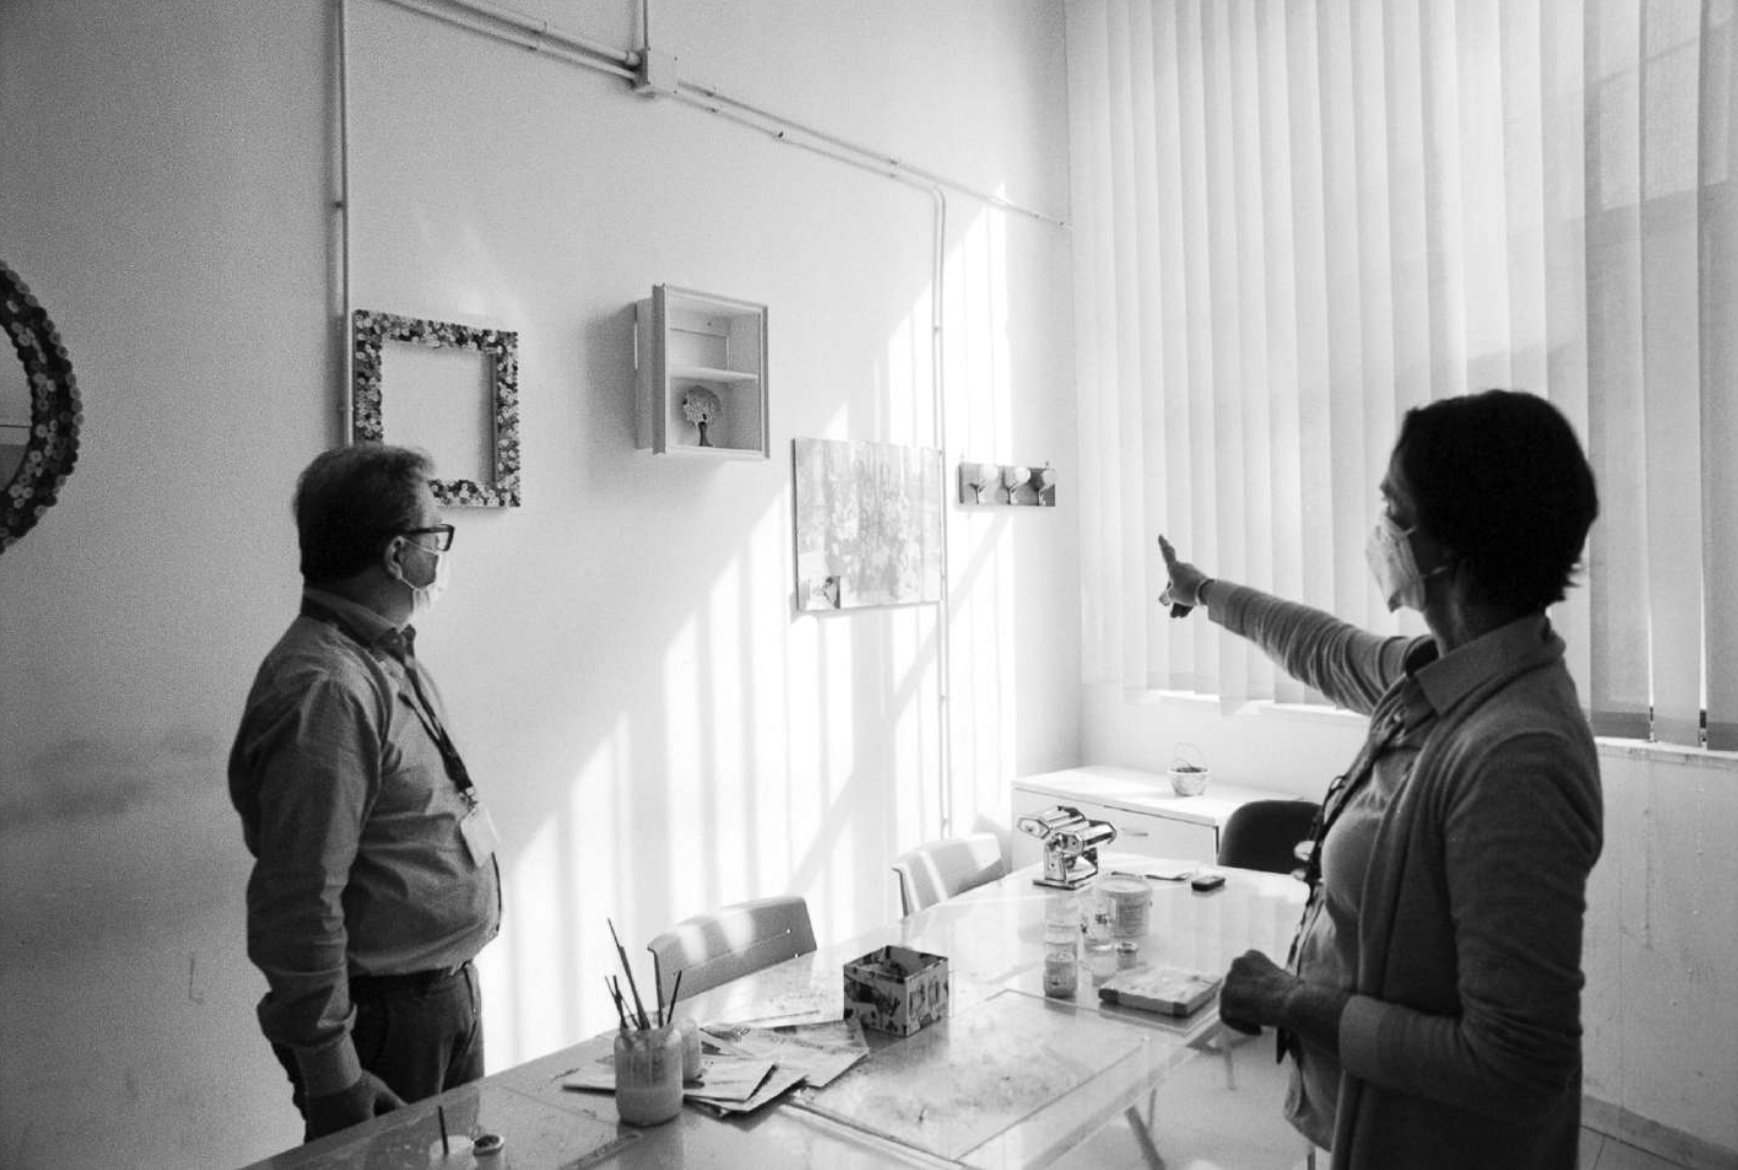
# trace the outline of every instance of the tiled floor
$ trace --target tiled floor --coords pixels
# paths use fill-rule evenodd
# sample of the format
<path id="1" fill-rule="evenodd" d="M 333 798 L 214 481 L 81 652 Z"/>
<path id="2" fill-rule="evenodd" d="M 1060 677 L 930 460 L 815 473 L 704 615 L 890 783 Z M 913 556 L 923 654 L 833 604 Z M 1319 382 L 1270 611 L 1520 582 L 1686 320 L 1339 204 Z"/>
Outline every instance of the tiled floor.
<path id="1" fill-rule="evenodd" d="M 1161 1163 L 1153 1162 L 1126 1117 L 1114 1119 L 1057 1163 L 1059 1170 L 1150 1170 L 1156 1163 L 1168 1170 L 1304 1170 L 1307 1154 L 1302 1140 L 1279 1115 L 1288 1073 L 1273 1060 L 1270 1042 L 1233 1044 L 1231 1061 L 1232 1091 L 1248 1098 L 1252 1108 L 1225 1111 L 1226 1063 L 1221 1055 L 1211 1054 L 1191 1061 L 1166 1080 L 1138 1113 Z M 1683 1170 L 1679 1165 L 1590 1130 L 1583 1129 L 1578 1170 Z M 1324 1159 L 1318 1159 L 1318 1170 L 1328 1170 Z"/>

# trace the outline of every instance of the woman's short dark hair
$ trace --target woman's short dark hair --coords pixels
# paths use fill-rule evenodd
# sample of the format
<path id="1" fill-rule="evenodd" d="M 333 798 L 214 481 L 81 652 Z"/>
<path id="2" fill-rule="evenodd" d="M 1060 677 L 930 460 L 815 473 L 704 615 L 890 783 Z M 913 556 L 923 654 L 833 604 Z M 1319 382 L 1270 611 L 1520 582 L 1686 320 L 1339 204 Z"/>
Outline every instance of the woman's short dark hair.
<path id="1" fill-rule="evenodd" d="M 1415 505 L 1417 523 L 1469 569 L 1480 591 L 1491 602 L 1539 612 L 1565 596 L 1599 507 L 1594 477 L 1578 439 L 1562 414 L 1546 400 L 1523 391 L 1491 390 L 1435 401 L 1407 412 L 1393 452 Z"/>
<path id="2" fill-rule="evenodd" d="M 363 443 L 324 451 L 309 464 L 298 479 L 293 508 L 298 530 L 301 574 L 307 583 L 344 580 L 369 567 L 387 540 L 419 524 L 422 488 L 432 472 L 432 461 L 421 451 L 375 443 Z"/>

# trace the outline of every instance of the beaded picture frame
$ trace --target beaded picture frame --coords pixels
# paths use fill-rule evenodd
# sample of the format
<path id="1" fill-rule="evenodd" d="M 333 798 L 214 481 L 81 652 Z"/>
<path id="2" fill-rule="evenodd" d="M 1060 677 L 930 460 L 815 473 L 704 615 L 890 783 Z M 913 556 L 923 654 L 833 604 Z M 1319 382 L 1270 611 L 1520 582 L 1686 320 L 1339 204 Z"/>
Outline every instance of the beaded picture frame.
<path id="1" fill-rule="evenodd" d="M 352 427 L 355 442 L 385 442 L 382 357 L 386 342 L 398 342 L 430 347 L 468 349 L 481 353 L 490 362 L 492 394 L 492 478 L 486 484 L 467 479 L 436 479 L 429 482 L 437 501 L 444 506 L 517 507 L 521 505 L 517 333 L 357 309 L 353 314 L 353 386 Z"/>

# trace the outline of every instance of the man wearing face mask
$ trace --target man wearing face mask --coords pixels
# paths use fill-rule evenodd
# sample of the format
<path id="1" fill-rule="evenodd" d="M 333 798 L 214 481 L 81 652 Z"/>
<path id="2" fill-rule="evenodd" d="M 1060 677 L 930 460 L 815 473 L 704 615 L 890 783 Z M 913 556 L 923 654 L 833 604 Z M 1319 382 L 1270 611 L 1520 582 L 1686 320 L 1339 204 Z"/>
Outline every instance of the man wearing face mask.
<path id="1" fill-rule="evenodd" d="M 441 522 L 429 481 L 433 466 L 419 451 L 361 443 L 321 453 L 300 475 L 294 501 L 304 585 L 299 614 L 267 655 L 252 685 L 229 761 L 229 787 L 254 864 L 247 890 L 248 953 L 269 984 L 257 1011 L 262 1030 L 285 1069 L 309 1140 L 482 1076 L 483 1041 L 477 976 L 471 960 L 499 929 L 501 902 L 493 825 L 452 738 L 434 681 L 415 655 L 413 618 L 427 611 L 446 582 L 454 528 Z"/>
<path id="2" fill-rule="evenodd" d="M 1159 538 L 1170 580 L 1164 599 L 1179 607 L 1205 605 L 1211 620 L 1259 645 L 1277 664 L 1336 703 L 1371 716 L 1364 748 L 1327 790 L 1307 854 L 1311 895 L 1285 968 L 1253 950 L 1233 962 L 1219 1005 L 1225 1023 L 1250 1033 L 1270 1024 L 1294 1061 L 1287 1118 L 1340 1169 L 1576 1166 L 1580 1112 L 1580 967 L 1586 880 L 1602 846 L 1602 801 L 1594 743 L 1545 609 L 1564 596 L 1598 507 L 1592 472 L 1568 423 L 1544 400 L 1519 392 L 1489 391 L 1434 402 L 1407 413 L 1381 487 L 1385 508 L 1366 551 L 1386 604 L 1421 610 L 1429 636 L 1383 638 L 1302 606 L 1204 575 Z"/>

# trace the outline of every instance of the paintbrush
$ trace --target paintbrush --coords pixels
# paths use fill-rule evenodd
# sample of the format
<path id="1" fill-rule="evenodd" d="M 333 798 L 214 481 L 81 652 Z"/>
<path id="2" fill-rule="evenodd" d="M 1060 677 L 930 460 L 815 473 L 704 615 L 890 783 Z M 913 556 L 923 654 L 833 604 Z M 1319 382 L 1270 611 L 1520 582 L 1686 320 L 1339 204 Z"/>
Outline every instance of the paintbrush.
<path id="1" fill-rule="evenodd" d="M 671 1021 L 674 1022 L 674 1016 L 677 999 L 679 995 L 680 984 L 682 979 L 683 971 L 678 970 L 672 985 L 671 993 L 668 1007 Z"/>
<path id="2" fill-rule="evenodd" d="M 627 1004 L 622 1002 L 622 992 L 606 974 L 603 978 L 603 988 L 610 993 L 610 998 L 615 1004 L 615 1017 L 622 1021 L 622 1031 L 627 1032 Z"/>
<path id="3" fill-rule="evenodd" d="M 636 1015 L 640 1028 L 649 1029 L 651 1025 L 643 1006 L 625 950 L 622 946 L 612 920 L 606 918 L 617 950 L 620 961 L 628 980 L 635 1007 Z"/>

